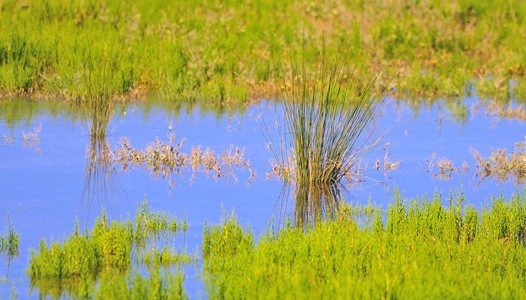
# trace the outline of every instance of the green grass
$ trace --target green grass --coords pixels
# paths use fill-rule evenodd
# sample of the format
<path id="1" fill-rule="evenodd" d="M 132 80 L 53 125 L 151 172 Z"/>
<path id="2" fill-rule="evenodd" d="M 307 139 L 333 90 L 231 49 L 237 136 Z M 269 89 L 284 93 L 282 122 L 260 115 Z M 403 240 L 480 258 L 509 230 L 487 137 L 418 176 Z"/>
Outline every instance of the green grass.
<path id="1" fill-rule="evenodd" d="M 395 200 L 384 213 L 372 206 L 358 207 L 350 205 L 341 207 L 339 218 L 332 221 L 321 221 L 309 228 L 286 226 L 276 232 L 271 229 L 257 240 L 249 229 L 243 229 L 233 216 L 217 226 L 207 226 L 204 232 L 203 253 L 205 277 L 208 296 L 212 299 L 234 298 L 296 299 L 300 298 L 361 299 L 365 298 L 458 299 L 474 298 L 479 299 L 525 298 L 526 294 L 526 239 L 526 213 L 523 196 L 517 195 L 505 200 L 501 197 L 493 199 L 491 206 L 479 211 L 466 205 L 462 195 L 444 200 L 439 194 L 430 199 L 404 200 L 395 192 Z"/>
<path id="2" fill-rule="evenodd" d="M 367 73 L 355 66 L 349 65 L 348 54 L 343 48 L 333 61 L 324 51 L 320 56 L 315 69 L 309 69 L 304 60 L 292 61 L 289 74 L 283 78 L 283 85 L 279 99 L 283 104 L 284 117 L 278 120 L 279 141 L 276 147 L 268 128 L 265 136 L 270 145 L 276 162 L 270 175 L 283 179 L 286 185 L 292 184 L 296 199 L 294 225 L 314 223 L 315 219 L 323 215 L 329 217 L 334 214 L 340 201 L 340 188 L 349 188 L 359 180 L 357 168 L 362 156 L 376 144 L 371 139 L 375 129 L 370 126 L 382 101 L 378 100 L 381 96 L 373 92 L 374 86 L 379 75 L 368 77 Z"/>
<path id="3" fill-rule="evenodd" d="M 526 4 L 520 1 L 474 0 L 442 1 L 428 0 L 412 2 L 388 1 L 364 1 L 358 2 L 334 0 L 327 2 L 266 0 L 248 3 L 241 1 L 184 1 L 176 4 L 164 0 L 138 1 L 131 4 L 120 1 L 31 1 L 3 0 L 0 4 L 0 89 L 4 95 L 27 94 L 34 96 L 74 98 L 81 94 L 88 78 L 107 85 L 105 91 L 116 97 L 141 98 L 149 92 L 174 100 L 192 104 L 198 102 L 213 108 L 244 104 L 251 99 L 274 94 L 279 89 L 279 66 L 290 52 L 299 55 L 306 39 L 310 54 L 306 59 L 312 63 L 316 61 L 316 50 L 324 44 L 335 56 L 338 45 L 343 42 L 350 45 L 350 61 L 374 73 L 384 71 L 375 88 L 382 89 L 391 79 L 397 95 L 411 94 L 416 98 L 454 97 L 466 93 L 474 84 L 480 96 L 507 100 L 509 96 L 524 98 L 525 55 L 522 38 L 526 32 Z M 507 85 L 511 78 L 519 83 L 514 87 Z M 103 73 L 99 79 L 91 77 Z"/>
<path id="4" fill-rule="evenodd" d="M 39 251 L 31 251 L 30 263 L 27 272 L 32 288 L 37 287 L 41 296 L 61 297 L 66 295 L 70 297 L 91 297 L 99 292 L 103 295 L 111 292 L 108 286 L 114 286 L 118 290 L 122 290 L 124 286 L 139 284 L 129 291 L 138 297 L 150 292 L 164 294 L 177 293 L 183 296 L 182 283 L 182 274 L 174 274 L 170 272 L 163 272 L 160 267 L 177 266 L 195 261 L 191 255 L 176 252 L 170 248 L 158 249 L 158 242 L 166 243 L 177 235 L 186 232 L 187 224 L 170 217 L 166 214 L 150 212 L 144 203 L 135 215 L 135 222 L 129 221 L 119 222 L 115 221 L 109 222 L 104 213 L 97 219 L 91 232 L 81 232 L 77 227 L 75 231 L 68 239 L 61 242 L 53 242 L 48 246 L 45 241 L 41 241 Z M 147 265 L 148 276 L 135 270 L 142 265 Z M 179 287 L 171 286 L 174 282 L 178 283 Z M 97 281 L 100 285 L 100 289 L 96 289 Z"/>
<path id="5" fill-rule="evenodd" d="M 147 278 L 143 276 L 138 272 L 131 272 L 125 276 L 114 276 L 114 274 L 107 274 L 101 278 L 101 283 L 93 298 L 98 299 L 168 299 L 173 300 L 188 299 L 183 286 L 184 277 L 180 271 L 176 273 L 168 272 L 161 273 L 156 271 L 150 274 Z"/>
<path id="6" fill-rule="evenodd" d="M 357 163 L 368 148 L 367 142 L 371 132 L 369 125 L 374 118 L 380 102 L 372 92 L 377 76 L 368 79 L 363 72 L 354 70 L 353 66 L 349 66 L 345 52 L 333 60 L 328 60 L 323 53 L 312 78 L 305 64 L 293 62 L 292 71 L 289 77 L 283 80 L 291 86 L 286 88 L 281 97 L 283 101 L 284 110 L 285 128 L 281 138 L 281 148 L 285 153 L 277 154 L 276 159 L 282 158 L 281 164 L 288 164 L 290 154 L 293 159 L 292 173 L 296 184 L 303 186 L 318 186 L 328 187 L 334 185 L 344 185 L 352 180 L 349 175 L 353 173 Z M 353 78 L 360 78 L 363 83 L 357 83 Z"/>
<path id="7" fill-rule="evenodd" d="M 12 227 L 10 223 L 7 230 L 5 236 L 0 236 L 0 254 L 4 255 L 10 260 L 15 257 L 18 256 L 19 252 L 19 246 L 20 236 Z"/>

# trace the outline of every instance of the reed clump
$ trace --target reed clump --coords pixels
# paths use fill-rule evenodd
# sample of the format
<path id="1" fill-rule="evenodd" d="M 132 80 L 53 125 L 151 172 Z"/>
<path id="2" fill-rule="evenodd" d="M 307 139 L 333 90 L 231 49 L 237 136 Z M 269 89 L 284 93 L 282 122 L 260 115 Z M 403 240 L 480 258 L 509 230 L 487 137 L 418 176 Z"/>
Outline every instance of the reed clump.
<path id="1" fill-rule="evenodd" d="M 276 231 L 271 228 L 257 240 L 249 229 L 243 229 L 233 217 L 225 220 L 222 224 L 205 228 L 203 247 L 204 268 L 208 297 L 212 299 L 245 297 L 251 298 L 263 295 L 268 299 L 299 298 L 338 298 L 359 299 L 398 298 L 523 298 L 526 294 L 526 246 L 526 211 L 523 196 L 518 194 L 506 199 L 502 197 L 493 199 L 492 203 L 481 211 L 467 205 L 462 193 L 445 198 L 436 193 L 431 200 L 427 197 L 411 200 L 402 199 L 397 191 L 395 198 L 385 211 L 373 206 L 363 206 L 341 205 L 337 218 L 330 221 L 318 222 L 306 229 L 285 224 Z"/>
<path id="2" fill-rule="evenodd" d="M 356 80 L 361 74 L 347 64 L 346 52 L 334 60 L 328 59 L 323 52 L 313 70 L 304 62 L 292 62 L 292 72 L 284 81 L 289 82 L 282 91 L 281 98 L 284 109 L 284 124 L 280 139 L 280 148 L 273 151 L 279 164 L 278 168 L 285 179 L 291 179 L 298 185 L 321 186 L 329 186 L 333 185 L 348 186 L 353 183 L 355 170 L 361 158 L 369 147 L 368 142 L 372 132 L 369 126 L 380 103 L 373 92 L 376 76 L 368 80 Z"/>

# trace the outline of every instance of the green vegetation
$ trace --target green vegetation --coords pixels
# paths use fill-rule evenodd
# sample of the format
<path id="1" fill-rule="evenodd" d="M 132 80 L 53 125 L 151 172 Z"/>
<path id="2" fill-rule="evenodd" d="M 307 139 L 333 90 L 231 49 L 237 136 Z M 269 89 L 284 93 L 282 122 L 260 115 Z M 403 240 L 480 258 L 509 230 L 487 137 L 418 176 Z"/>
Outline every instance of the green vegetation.
<path id="1" fill-rule="evenodd" d="M 53 242 L 49 247 L 42 240 L 38 252 L 32 251 L 28 273 L 32 287 L 38 287 L 41 295 L 49 295 L 53 297 L 60 297 L 65 291 L 68 296 L 78 297 L 93 296 L 99 293 L 103 295 L 130 287 L 129 293 L 138 296 L 150 293 L 161 295 L 169 295 L 173 294 L 184 295 L 181 284 L 183 275 L 169 272 L 161 272 L 161 266 L 178 265 L 195 261 L 193 257 L 187 254 L 175 252 L 169 249 L 158 250 L 155 241 L 160 242 L 160 237 L 165 237 L 165 243 L 177 234 L 186 232 L 187 224 L 168 217 L 166 214 L 151 213 L 144 203 L 136 215 L 134 225 L 131 221 L 123 222 L 109 222 L 104 212 L 96 221 L 92 231 L 81 233 L 78 228 L 67 240 L 62 243 Z M 147 265 L 148 277 L 144 277 L 137 271 L 133 271 L 143 263 Z M 100 290 L 94 291 L 97 280 L 100 284 Z M 113 290 L 108 286 L 115 286 Z"/>
<path id="2" fill-rule="evenodd" d="M 156 299 L 168 299 L 172 300 L 189 299 L 185 292 L 182 284 L 184 277 L 179 271 L 175 274 L 168 272 L 161 274 L 157 271 L 150 274 L 149 278 L 145 278 L 137 272 L 124 276 L 114 276 L 114 274 L 107 274 L 101 278 L 100 286 L 93 298 L 98 299 Z"/>
<path id="3" fill-rule="evenodd" d="M 389 1 L 331 1 L 327 2 L 266 0 L 250 3 L 239 1 L 170 2 L 161 0 L 137 1 L 132 4 L 122 1 L 32 1 L 2 0 L 0 4 L 0 89 L 4 95 L 25 94 L 76 99 L 86 96 L 85 86 L 92 93 L 142 99 L 146 93 L 156 92 L 165 98 L 192 103 L 200 100 L 210 107 L 222 107 L 230 103 L 241 104 L 252 98 L 274 94 L 278 89 L 282 59 L 291 53 L 296 56 L 306 45 L 308 52 L 307 61 L 315 62 L 318 50 L 323 45 L 335 56 L 339 44 L 349 44 L 351 62 L 375 73 L 382 70 L 385 76 L 378 79 L 377 89 L 383 89 L 392 77 L 395 93 L 434 97 L 464 95 L 474 84 L 480 96 L 504 99 L 514 97 L 524 99 L 526 84 L 524 80 L 526 63 L 523 41 L 526 30 L 526 3 L 511 0 L 501 1 L 442 1 L 428 0 L 411 2 Z M 515 80 L 517 84 L 509 85 L 510 80 Z"/>
<path id="4" fill-rule="evenodd" d="M 318 222 L 311 228 L 285 226 L 276 233 L 271 229 L 257 241 L 250 230 L 244 230 L 237 222 L 233 216 L 220 225 L 205 227 L 203 247 L 204 271 L 209 298 L 260 298 L 262 294 L 267 299 L 326 298 L 346 298 L 350 299 L 377 298 L 459 299 L 474 298 L 524 298 L 526 294 L 526 214 L 524 196 L 516 195 L 507 200 L 501 197 L 493 200 L 491 207 L 479 211 L 466 205 L 462 194 L 448 199 L 449 205 L 443 205 L 441 195 L 435 195 L 431 201 L 427 198 L 403 201 L 396 191 L 394 202 L 389 206 L 385 215 L 377 208 L 371 207 L 342 206 L 338 219 L 331 221 Z"/>
<path id="5" fill-rule="evenodd" d="M 19 245 L 20 237 L 18 233 L 12 228 L 10 224 L 9 224 L 6 236 L 0 236 L 0 254 L 4 254 L 5 255 L 10 259 L 14 258 L 14 257 L 18 256 L 19 252 Z"/>
<path id="6" fill-rule="evenodd" d="M 350 67 L 346 58 L 348 54 L 343 50 L 334 61 L 329 59 L 323 53 L 319 58 L 317 66 L 314 70 L 308 68 L 304 60 L 300 62 L 293 61 L 290 75 L 283 79 L 283 88 L 279 94 L 283 104 L 284 120 L 278 119 L 279 142 L 276 148 L 268 127 L 265 136 L 276 160 L 272 171 L 268 176 L 283 179 L 286 185 L 283 189 L 295 192 L 295 212 L 294 225 L 313 223 L 320 216 L 333 217 L 341 200 L 340 189 L 350 187 L 359 180 L 358 165 L 362 157 L 375 143 L 368 144 L 374 131 L 369 126 L 380 104 L 379 95 L 372 92 L 378 75 L 368 79 L 363 71 Z M 285 198 L 288 193 L 281 193 Z M 293 188 L 287 187 L 291 183 Z"/>
<path id="7" fill-rule="evenodd" d="M 334 61 L 326 61 L 326 57 L 321 57 L 314 80 L 310 79 L 307 74 L 306 66 L 294 64 L 290 78 L 291 87 L 286 89 L 283 95 L 285 126 L 281 139 L 281 151 L 286 152 L 275 154 L 276 158 L 284 165 L 292 161 L 291 170 L 285 173 L 291 174 L 297 185 L 314 186 L 344 185 L 345 181 L 352 181 L 352 176 L 357 163 L 366 149 L 367 135 L 368 126 L 373 119 L 379 103 L 372 93 L 372 88 L 375 83 L 375 77 L 370 80 L 365 79 L 364 87 L 357 86 L 354 82 L 346 83 L 349 78 L 360 78 L 361 72 L 354 72 L 348 68 L 343 54 Z M 290 154 L 293 159 L 289 159 Z"/>

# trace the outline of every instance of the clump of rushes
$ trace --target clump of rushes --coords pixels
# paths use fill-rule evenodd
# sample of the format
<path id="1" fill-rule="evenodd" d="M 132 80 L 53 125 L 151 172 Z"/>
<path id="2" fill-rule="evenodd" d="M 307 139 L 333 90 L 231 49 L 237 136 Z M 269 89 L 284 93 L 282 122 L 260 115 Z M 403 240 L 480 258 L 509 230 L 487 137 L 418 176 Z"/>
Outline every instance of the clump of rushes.
<path id="1" fill-rule="evenodd" d="M 350 187 L 361 180 L 358 167 L 362 157 L 377 141 L 368 145 L 373 132 L 369 127 L 381 102 L 373 92 L 373 88 L 378 75 L 364 79 L 360 70 L 349 67 L 348 60 L 350 53 L 341 50 L 334 60 L 326 57 L 335 57 L 326 53 L 324 49 L 319 56 L 317 63 L 313 66 L 304 60 L 300 62 L 292 60 L 290 74 L 283 79 L 281 94 L 284 111 L 283 124 L 278 124 L 280 132 L 279 149 L 273 148 L 271 136 L 267 136 L 277 163 L 273 165 L 272 173 L 266 175 L 272 177 L 281 177 L 287 186 L 290 183 L 294 184 L 295 200 L 294 219 L 297 226 L 306 225 L 322 217 L 331 217 L 337 209 L 341 200 L 340 189 Z"/>
<path id="2" fill-rule="evenodd" d="M 339 55 L 336 60 L 328 60 L 323 52 L 320 57 L 312 78 L 310 71 L 304 62 L 300 64 L 296 62 L 292 63 L 290 77 L 284 80 L 290 85 L 285 85 L 281 97 L 283 101 L 285 125 L 285 131 L 280 139 L 282 153 L 275 154 L 281 165 L 287 166 L 290 160 L 294 164 L 289 172 L 294 182 L 301 185 L 321 185 L 326 186 L 335 185 L 348 186 L 353 182 L 354 172 L 356 166 L 362 156 L 369 147 L 367 145 L 370 135 L 367 130 L 381 101 L 376 101 L 372 91 L 377 76 L 360 83 L 354 81 L 358 72 L 347 65 L 346 53 Z"/>
<path id="3" fill-rule="evenodd" d="M 233 217 L 216 226 L 207 226 L 204 231 L 203 250 L 204 268 L 207 291 L 209 299 L 257 298 L 263 294 L 268 299 L 337 298 L 349 299 L 462 298 L 524 298 L 526 294 L 526 225 L 526 210 L 524 204 L 524 196 L 516 195 L 508 199 L 500 198 L 494 199 L 492 205 L 479 211 L 466 205 L 462 195 L 453 195 L 447 200 L 436 194 L 432 199 L 424 198 L 404 201 L 396 191 L 395 199 L 384 214 L 380 209 L 371 206 L 361 207 L 346 205 L 341 207 L 338 218 L 332 221 L 318 222 L 307 230 L 286 225 L 275 231 L 271 229 L 255 242 L 252 232 L 241 227 Z"/>
<path id="4" fill-rule="evenodd" d="M 110 223 L 104 213 L 96 221 L 92 231 L 81 233 L 77 227 L 72 235 L 64 242 L 53 242 L 49 246 L 41 240 L 39 252 L 31 251 L 30 265 L 27 271 L 30 279 L 31 286 L 37 286 L 43 294 L 61 295 L 64 290 L 73 295 L 82 294 L 84 289 L 94 284 L 101 274 L 109 272 L 113 274 L 123 274 L 132 267 L 132 256 L 134 252 L 139 261 L 143 250 L 149 242 L 162 236 L 174 235 L 186 232 L 187 227 L 186 222 L 182 222 L 172 218 L 165 214 L 149 212 L 144 203 L 136 215 L 135 225 L 132 221 L 122 222 L 114 221 Z M 185 262 L 185 259 L 178 262 Z"/>

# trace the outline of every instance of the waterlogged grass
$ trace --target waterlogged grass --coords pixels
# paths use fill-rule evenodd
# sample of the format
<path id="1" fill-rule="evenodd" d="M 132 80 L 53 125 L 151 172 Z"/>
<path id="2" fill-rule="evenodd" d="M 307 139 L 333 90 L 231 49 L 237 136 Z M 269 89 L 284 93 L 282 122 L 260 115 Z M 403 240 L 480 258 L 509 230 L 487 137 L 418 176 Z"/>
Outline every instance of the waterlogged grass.
<path id="1" fill-rule="evenodd" d="M 110 72 L 88 84 L 102 86 L 114 96 L 141 98 L 147 92 L 155 91 L 166 97 L 189 102 L 203 101 L 212 107 L 244 103 L 251 98 L 272 94 L 279 89 L 279 67 L 284 57 L 306 46 L 311 50 L 307 60 L 314 62 L 317 55 L 315 50 L 324 45 L 332 55 L 337 55 L 337 44 L 349 44 L 352 63 L 363 66 L 375 73 L 383 69 L 385 77 L 379 78 L 378 88 L 382 88 L 392 77 L 395 92 L 431 97 L 464 95 L 474 85 L 481 96 L 508 100 L 509 96 L 524 99 L 526 87 L 524 80 L 526 63 L 523 40 L 526 30 L 526 4 L 520 1 L 439 1 L 427 0 L 410 3 L 395 1 L 344 2 L 336 0 L 326 2 L 265 0 L 254 3 L 213 1 L 173 3 L 159 0 L 135 2 L 131 4 L 120 1 L 27 1 L 5 0 L 0 3 L 0 89 L 4 95 L 27 93 L 33 95 L 75 97 L 82 94 L 82 88 L 93 74 Z"/>
<path id="2" fill-rule="evenodd" d="M 341 298 L 356 299 L 371 298 L 464 299 L 468 298 L 517 299 L 526 297 L 526 213 L 523 196 L 517 195 L 507 199 L 495 197 L 491 205 L 480 212 L 473 208 L 463 205 L 465 201 L 461 195 L 444 200 L 439 194 L 430 199 L 403 200 L 396 192 L 395 199 L 385 214 L 373 207 L 341 206 L 339 218 L 333 221 L 321 221 L 309 228 L 286 226 L 275 232 L 271 229 L 257 241 L 250 229 L 243 229 L 233 216 L 217 226 L 207 226 L 204 233 L 203 252 L 205 278 L 208 295 L 211 299 L 262 298 L 270 299 L 323 298 Z"/>
<path id="3" fill-rule="evenodd" d="M 5 256 L 9 259 L 11 259 L 19 255 L 19 245 L 20 237 L 18 233 L 12 228 L 11 224 L 9 224 L 7 231 L 5 234 L 0 236 L 0 254 L 6 255 Z"/>
<path id="4" fill-rule="evenodd" d="M 41 296 L 60 297 L 66 295 L 70 297 L 90 297 L 98 295 L 103 295 L 130 287 L 129 293 L 135 297 L 148 294 L 157 294 L 161 299 L 173 294 L 183 296 L 184 292 L 182 288 L 182 274 L 162 271 L 160 267 L 175 266 L 196 261 L 192 255 L 177 252 L 166 246 L 160 251 L 156 243 L 169 240 L 179 234 L 184 234 L 187 229 L 186 221 L 179 221 L 164 214 L 150 212 L 143 203 L 135 218 L 135 222 L 129 221 L 123 222 L 109 221 L 104 213 L 97 219 L 91 232 L 81 232 L 77 227 L 74 233 L 66 240 L 62 242 L 53 242 L 48 246 L 45 241 L 41 241 L 39 251 L 31 251 L 30 265 L 27 271 L 32 288 L 37 286 Z M 147 265 L 148 277 L 136 270 L 142 264 Z M 95 289 L 97 281 L 100 285 L 99 289 Z M 108 287 L 115 286 L 113 290 Z"/>

